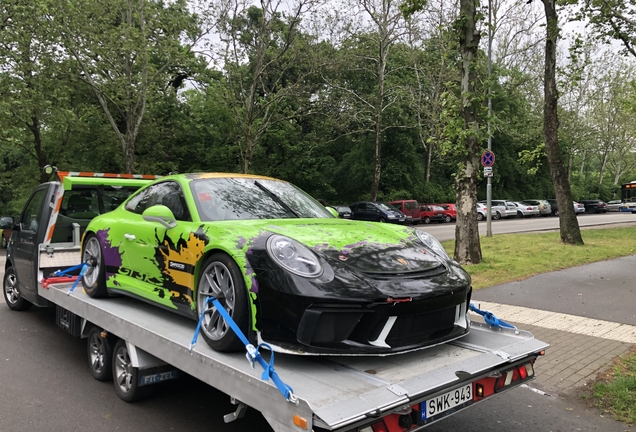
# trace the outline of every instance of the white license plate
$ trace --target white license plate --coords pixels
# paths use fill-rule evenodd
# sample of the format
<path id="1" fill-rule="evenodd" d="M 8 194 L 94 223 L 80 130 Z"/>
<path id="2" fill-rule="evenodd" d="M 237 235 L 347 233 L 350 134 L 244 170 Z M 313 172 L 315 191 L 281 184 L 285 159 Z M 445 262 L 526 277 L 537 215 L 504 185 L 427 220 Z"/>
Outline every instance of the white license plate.
<path id="1" fill-rule="evenodd" d="M 472 384 L 468 384 L 431 399 L 425 401 L 421 403 L 421 414 L 422 420 L 426 420 L 452 409 L 458 406 L 472 401 L 473 399 Z"/>

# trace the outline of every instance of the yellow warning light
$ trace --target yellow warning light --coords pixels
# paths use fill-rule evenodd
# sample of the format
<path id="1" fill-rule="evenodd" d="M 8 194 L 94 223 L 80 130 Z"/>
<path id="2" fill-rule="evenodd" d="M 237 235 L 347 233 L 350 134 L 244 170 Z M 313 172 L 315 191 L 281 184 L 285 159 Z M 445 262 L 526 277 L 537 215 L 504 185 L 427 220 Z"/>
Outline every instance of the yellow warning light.
<path id="1" fill-rule="evenodd" d="M 294 415 L 293 420 L 294 425 L 295 425 L 305 430 L 307 429 L 307 420 L 297 415 Z"/>

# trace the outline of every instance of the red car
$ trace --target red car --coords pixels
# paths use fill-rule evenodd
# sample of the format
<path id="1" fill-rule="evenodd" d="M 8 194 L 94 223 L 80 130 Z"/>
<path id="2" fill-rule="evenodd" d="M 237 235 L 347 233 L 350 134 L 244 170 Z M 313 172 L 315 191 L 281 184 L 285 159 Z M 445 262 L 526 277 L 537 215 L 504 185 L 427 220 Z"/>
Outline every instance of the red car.
<path id="1" fill-rule="evenodd" d="M 437 205 L 420 205 L 420 217 L 422 222 L 426 224 L 430 224 L 432 222 L 437 222 L 441 223 L 445 221 L 445 210 L 441 207 Z"/>
<path id="2" fill-rule="evenodd" d="M 443 204 L 436 204 L 434 205 L 442 207 L 445 211 L 445 216 L 444 221 L 446 222 L 450 222 L 456 220 L 456 215 L 457 213 L 455 204 L 449 203 L 445 203 Z"/>

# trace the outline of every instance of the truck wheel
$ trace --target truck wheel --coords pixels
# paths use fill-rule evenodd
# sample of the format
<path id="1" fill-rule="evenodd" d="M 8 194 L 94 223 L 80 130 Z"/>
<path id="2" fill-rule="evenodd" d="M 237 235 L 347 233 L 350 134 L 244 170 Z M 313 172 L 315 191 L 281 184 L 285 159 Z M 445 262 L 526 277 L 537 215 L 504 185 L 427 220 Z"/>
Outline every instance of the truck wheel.
<path id="1" fill-rule="evenodd" d="M 9 308 L 15 311 L 20 311 L 29 309 L 32 305 L 29 301 L 25 300 L 21 295 L 19 290 L 17 276 L 13 267 L 8 267 L 5 272 L 3 286 L 4 299 Z"/>
<path id="2" fill-rule="evenodd" d="M 430 217 L 426 216 L 423 220 L 424 223 L 426 224 L 430 224 L 431 222 L 431 221 Z"/>
<path id="3" fill-rule="evenodd" d="M 139 386 L 139 369 L 133 366 L 127 348 L 126 342 L 121 338 L 115 345 L 113 352 L 112 363 L 112 375 L 114 379 L 114 384 L 116 393 L 119 398 L 127 402 L 134 402 L 146 398 L 152 394 L 154 390 L 154 386 Z"/>
<path id="4" fill-rule="evenodd" d="M 93 234 L 88 234 L 84 244 L 83 249 L 82 262 L 88 262 L 88 267 L 82 279 L 82 284 L 87 294 L 91 297 L 105 297 L 108 295 L 105 281 L 105 267 L 103 255 L 100 243 L 97 237 Z"/>
<path id="5" fill-rule="evenodd" d="M 205 313 L 201 328 L 201 334 L 210 347 L 217 351 L 235 351 L 243 348 L 243 343 L 221 316 L 212 303 L 206 303 L 208 298 L 213 296 L 218 300 L 233 319 L 245 335 L 249 325 L 247 290 L 242 273 L 232 258 L 223 253 L 215 253 L 208 258 L 202 267 L 202 271 L 197 290 L 197 316 L 200 316 L 205 307 Z"/>
<path id="6" fill-rule="evenodd" d="M 113 352 L 113 344 L 112 339 L 108 336 L 102 338 L 102 330 L 95 326 L 91 328 L 88 337 L 87 350 L 89 365 L 92 376 L 99 381 L 109 381 L 113 379 L 113 370 L 112 366 Z"/>

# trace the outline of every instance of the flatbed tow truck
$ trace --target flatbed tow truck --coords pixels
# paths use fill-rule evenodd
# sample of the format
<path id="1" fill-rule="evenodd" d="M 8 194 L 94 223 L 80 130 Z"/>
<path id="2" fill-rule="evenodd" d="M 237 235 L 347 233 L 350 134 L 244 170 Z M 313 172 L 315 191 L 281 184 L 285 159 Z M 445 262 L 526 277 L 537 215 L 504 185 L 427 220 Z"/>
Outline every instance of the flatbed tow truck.
<path id="1" fill-rule="evenodd" d="M 115 390 L 123 400 L 132 401 L 146 396 L 154 384 L 186 373 L 229 395 L 237 409 L 223 418 L 228 422 L 240 419 L 248 407 L 259 410 L 275 432 L 313 431 L 399 432 L 419 430 L 448 416 L 534 379 L 534 362 L 548 346 L 526 331 L 489 325 L 476 315 L 469 334 L 452 342 L 413 352 L 388 356 L 301 356 L 276 354 L 275 370 L 282 381 L 293 390 L 286 399 L 276 385 L 246 360 L 245 353 L 219 353 L 202 343 L 193 346 L 194 321 L 127 297 L 95 299 L 75 287 L 77 277 L 45 278 L 53 272 L 80 264 L 81 218 L 71 223 L 72 235 L 56 242 L 55 230 L 63 226 L 59 217 L 65 191 L 99 191 L 95 198 L 102 212 L 106 209 L 104 187 L 142 186 L 144 180 L 89 173 L 58 173 L 60 180 L 39 185 L 27 204 L 9 245 L 3 290 L 6 302 L 13 310 L 20 310 L 35 305 L 56 307 L 56 324 L 75 336 L 88 338 L 88 359 L 92 374 L 96 379 L 107 380 L 111 375 L 103 370 L 115 363 L 124 368 L 115 373 Z M 36 201 L 40 195 L 42 199 L 37 213 L 36 224 L 31 224 Z M 12 274 L 16 283 L 8 288 L 7 281 Z M 95 178 L 101 178 L 101 186 L 95 188 Z"/>

